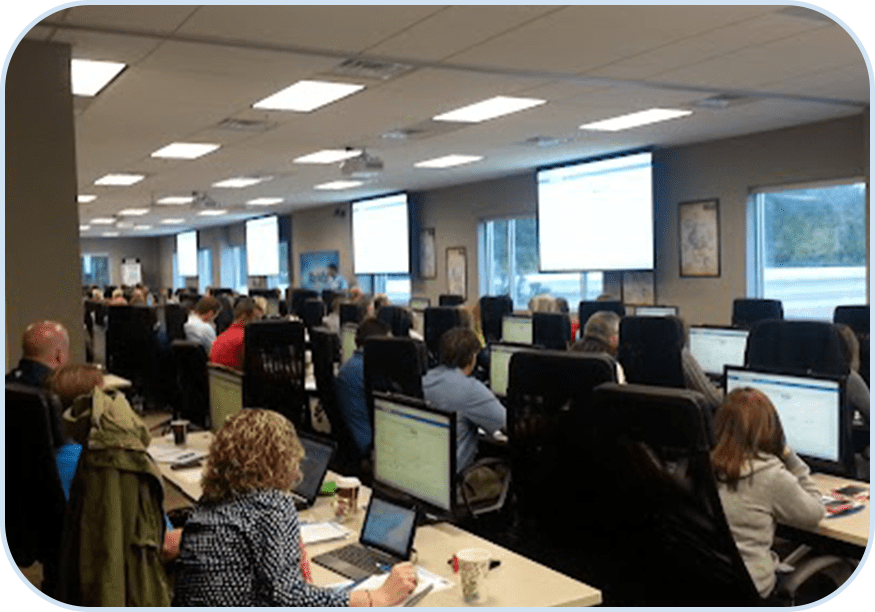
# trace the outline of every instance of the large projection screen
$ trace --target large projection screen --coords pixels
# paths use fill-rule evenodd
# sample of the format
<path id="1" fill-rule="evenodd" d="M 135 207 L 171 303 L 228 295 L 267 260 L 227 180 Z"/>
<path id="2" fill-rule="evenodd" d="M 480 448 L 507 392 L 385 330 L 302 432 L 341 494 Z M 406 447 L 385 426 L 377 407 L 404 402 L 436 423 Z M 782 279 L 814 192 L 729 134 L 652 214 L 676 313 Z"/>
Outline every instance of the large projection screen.
<path id="1" fill-rule="evenodd" d="M 352 202 L 353 261 L 355 274 L 408 274 L 410 257 L 407 194 L 401 194 Z"/>
<path id="2" fill-rule="evenodd" d="M 194 277 L 198 276 L 197 256 L 197 231 L 190 231 L 176 234 L 177 271 L 179 277 Z"/>
<path id="3" fill-rule="evenodd" d="M 541 272 L 562 272 L 596 270 L 651 270 L 654 263 L 652 153 L 645 152 L 543 170 L 537 173 L 538 217 L 538 244 Z"/>
<path id="4" fill-rule="evenodd" d="M 246 227 L 247 275 L 252 276 L 274 276 L 279 274 L 279 233 L 278 220 L 275 215 L 261 218 L 246 220 Z"/>

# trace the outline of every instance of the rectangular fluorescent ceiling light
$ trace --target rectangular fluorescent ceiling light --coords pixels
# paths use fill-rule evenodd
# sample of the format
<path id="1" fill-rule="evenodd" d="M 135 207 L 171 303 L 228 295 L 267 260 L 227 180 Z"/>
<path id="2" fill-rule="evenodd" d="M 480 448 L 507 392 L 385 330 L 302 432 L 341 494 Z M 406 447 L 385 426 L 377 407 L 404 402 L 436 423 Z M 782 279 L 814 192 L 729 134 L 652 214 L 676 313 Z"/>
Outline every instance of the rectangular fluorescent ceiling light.
<path id="1" fill-rule="evenodd" d="M 284 110 L 302 112 L 308 112 L 333 102 L 363 89 L 363 85 L 318 81 L 302 80 L 254 104 L 253 108 L 272 110 Z"/>
<path id="2" fill-rule="evenodd" d="M 149 208 L 131 208 L 129 209 L 124 209 L 118 212 L 119 215 L 126 216 L 141 216 L 149 213 Z"/>
<path id="3" fill-rule="evenodd" d="M 116 219 L 109 217 L 105 218 L 93 218 L 90 223 L 93 224 L 101 224 L 106 225 L 113 224 Z"/>
<path id="4" fill-rule="evenodd" d="M 144 179 L 146 177 L 141 174 L 108 174 L 95 181 L 94 185 L 115 186 L 130 186 Z"/>
<path id="5" fill-rule="evenodd" d="M 208 143 L 193 143 L 175 142 L 160 149 L 152 153 L 150 157 L 177 159 L 194 159 L 200 157 L 218 149 L 221 145 Z"/>
<path id="6" fill-rule="evenodd" d="M 244 188 L 269 180 L 271 177 L 235 177 L 227 179 L 212 184 L 212 186 L 222 188 Z"/>
<path id="7" fill-rule="evenodd" d="M 98 197 L 95 195 L 85 194 L 81 194 L 77 196 L 77 202 L 81 204 L 89 203 L 94 201 Z"/>
<path id="8" fill-rule="evenodd" d="M 79 228 L 80 231 L 86 231 L 90 229 L 90 225 L 86 225 L 80 225 Z"/>
<path id="9" fill-rule="evenodd" d="M 256 206 L 268 206 L 278 204 L 283 202 L 283 198 L 279 197 L 262 197 L 258 198 L 255 198 L 247 201 L 246 204 Z"/>
<path id="10" fill-rule="evenodd" d="M 546 103 L 544 99 L 510 97 L 506 96 L 497 96 L 492 98 L 476 103 L 433 117 L 433 119 L 439 121 L 476 123 L 523 110 Z"/>
<path id="11" fill-rule="evenodd" d="M 414 164 L 415 167 L 424 168 L 445 168 L 462 165 L 479 161 L 484 158 L 482 156 L 462 155 L 454 154 L 428 160 L 422 161 Z"/>
<path id="12" fill-rule="evenodd" d="M 147 230 L 152 229 L 152 225 L 135 225 L 133 229 L 136 230 Z"/>
<path id="13" fill-rule="evenodd" d="M 608 119 L 586 124 L 579 126 L 583 130 L 610 131 L 619 131 L 658 122 L 686 116 L 693 112 L 688 110 L 653 108 L 646 110 L 627 114 Z"/>
<path id="14" fill-rule="evenodd" d="M 127 66 L 123 63 L 107 61 L 97 61 L 81 59 L 71 59 L 71 80 L 72 94 L 80 96 L 94 96 Z"/>
<path id="15" fill-rule="evenodd" d="M 293 159 L 294 163 L 309 164 L 328 164 L 337 162 L 357 156 L 361 154 L 361 150 L 354 150 L 326 149 Z"/>
<path id="16" fill-rule="evenodd" d="M 199 216 L 221 216 L 226 214 L 227 212 L 226 210 L 212 209 L 203 210 L 198 213 Z"/>
<path id="17" fill-rule="evenodd" d="M 181 205 L 190 203 L 194 200 L 193 196 L 168 196 L 157 200 L 157 204 L 166 205 Z"/>
<path id="18" fill-rule="evenodd" d="M 325 183 L 314 186 L 314 189 L 325 190 L 339 190 L 357 187 L 364 184 L 363 181 L 347 180 L 340 180 L 336 181 Z"/>
<path id="19" fill-rule="evenodd" d="M 184 219 L 176 218 L 170 218 L 161 220 L 161 224 L 174 225 L 181 224 L 185 222 L 185 220 Z"/>
<path id="20" fill-rule="evenodd" d="M 119 232 L 103 232 L 102 235 L 104 237 L 115 237 L 119 236 Z"/>

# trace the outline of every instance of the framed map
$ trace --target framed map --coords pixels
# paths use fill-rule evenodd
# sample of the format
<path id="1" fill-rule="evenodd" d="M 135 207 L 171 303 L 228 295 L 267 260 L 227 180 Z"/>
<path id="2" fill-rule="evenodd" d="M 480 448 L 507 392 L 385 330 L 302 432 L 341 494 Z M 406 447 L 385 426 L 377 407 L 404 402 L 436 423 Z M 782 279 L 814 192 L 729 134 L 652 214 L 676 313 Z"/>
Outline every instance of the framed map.
<path id="1" fill-rule="evenodd" d="M 465 247 L 451 247 L 446 249 L 447 277 L 447 289 L 449 294 L 462 296 L 467 301 L 467 260 Z"/>
<path id="2" fill-rule="evenodd" d="M 425 228 L 421 230 L 420 239 L 420 264 L 419 277 L 422 279 L 436 279 L 437 273 L 435 239 L 435 228 Z"/>
<path id="3" fill-rule="evenodd" d="M 717 199 L 678 203 L 679 260 L 681 277 L 720 277 L 720 244 L 719 203 Z"/>

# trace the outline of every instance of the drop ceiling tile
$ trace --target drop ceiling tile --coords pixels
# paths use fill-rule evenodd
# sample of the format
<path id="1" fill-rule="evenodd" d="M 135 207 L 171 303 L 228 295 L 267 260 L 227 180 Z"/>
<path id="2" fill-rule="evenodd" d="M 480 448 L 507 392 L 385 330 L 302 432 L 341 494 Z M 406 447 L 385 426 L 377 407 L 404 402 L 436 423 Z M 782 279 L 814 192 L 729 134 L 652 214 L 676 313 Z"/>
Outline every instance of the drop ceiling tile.
<path id="1" fill-rule="evenodd" d="M 107 27 L 135 31 L 170 33 L 177 29 L 191 14 L 197 10 L 196 6 L 149 5 L 144 6 L 128 5 L 86 5 L 70 7 L 64 14 L 65 23 L 81 26 L 100 27 Z"/>
<path id="2" fill-rule="evenodd" d="M 49 40 L 56 28 L 46 26 L 36 25 L 27 32 L 24 37 L 25 39 L 34 40 Z"/>
<path id="3" fill-rule="evenodd" d="M 153 37 L 130 35 L 122 35 L 101 33 L 77 30 L 58 29 L 52 37 L 52 41 L 68 43 L 72 46 L 72 58 L 122 62 L 131 66 L 141 61 L 161 45 L 161 39 Z"/>

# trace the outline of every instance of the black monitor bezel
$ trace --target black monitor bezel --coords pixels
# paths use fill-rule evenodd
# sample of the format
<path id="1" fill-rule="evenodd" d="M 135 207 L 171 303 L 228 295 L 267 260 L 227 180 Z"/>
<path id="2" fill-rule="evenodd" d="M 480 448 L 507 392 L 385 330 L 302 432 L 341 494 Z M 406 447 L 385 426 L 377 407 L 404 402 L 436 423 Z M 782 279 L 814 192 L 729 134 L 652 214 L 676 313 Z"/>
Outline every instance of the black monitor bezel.
<path id="1" fill-rule="evenodd" d="M 329 458 L 321 475 L 320 480 L 312 496 L 307 496 L 296 489 L 301 483 L 296 484 L 294 489 L 295 493 L 303 498 L 307 501 L 308 505 L 312 505 L 318 496 L 332 460 L 337 450 L 337 442 L 329 437 L 319 436 L 303 431 L 298 431 L 297 434 L 299 439 L 330 448 Z M 301 480 L 303 483 L 303 473 Z"/>
<path id="2" fill-rule="evenodd" d="M 489 388 L 498 398 L 506 398 L 508 393 L 500 394 L 495 391 L 492 385 L 492 359 L 493 349 L 496 347 L 507 347 L 515 349 L 514 353 L 520 350 L 532 350 L 534 345 L 520 343 L 506 342 L 495 342 L 488 345 L 490 361 L 489 373 Z M 508 390 L 510 387 L 509 375 L 510 373 L 510 362 L 508 362 Z"/>
<path id="3" fill-rule="evenodd" d="M 679 306 L 667 304 L 641 304 L 639 305 L 632 305 L 634 309 L 634 316 L 642 316 L 665 317 L 669 316 L 678 317 L 680 312 Z M 638 311 L 641 308 L 673 309 L 675 311 L 671 314 L 664 314 L 658 315 L 648 314 L 640 315 Z"/>
<path id="4" fill-rule="evenodd" d="M 379 550 L 388 554 L 394 557 L 399 557 L 405 560 L 410 559 L 416 532 L 420 511 L 416 505 L 408 503 L 404 500 L 400 500 L 388 495 L 383 495 L 372 489 L 365 516 L 359 536 L 359 543 L 365 546 Z M 379 543 L 365 539 L 365 526 L 371 511 L 371 506 L 375 499 L 385 503 L 399 507 L 414 513 L 413 527 L 411 530 L 410 536 L 403 553 L 399 555 L 398 551 L 392 549 Z"/>
<path id="5" fill-rule="evenodd" d="M 534 335 L 533 318 L 531 315 L 509 314 L 502 315 L 501 338 L 503 343 L 508 344 L 520 344 L 531 347 L 534 341 Z M 531 327 L 531 337 L 529 343 L 504 342 L 504 321 L 509 318 L 520 319 L 525 319 L 529 320 Z"/>
<path id="6" fill-rule="evenodd" d="M 738 328 L 730 326 L 708 325 L 690 325 L 690 339 L 692 336 L 692 331 L 695 329 L 711 329 L 721 331 L 742 332 L 749 336 L 749 329 Z M 707 375 L 718 377 L 722 377 L 723 385 L 725 390 L 725 372 L 722 368 L 720 372 L 711 372 L 703 369 Z M 692 354 L 691 341 L 689 347 Z M 729 364 L 724 364 L 724 368 Z"/>

